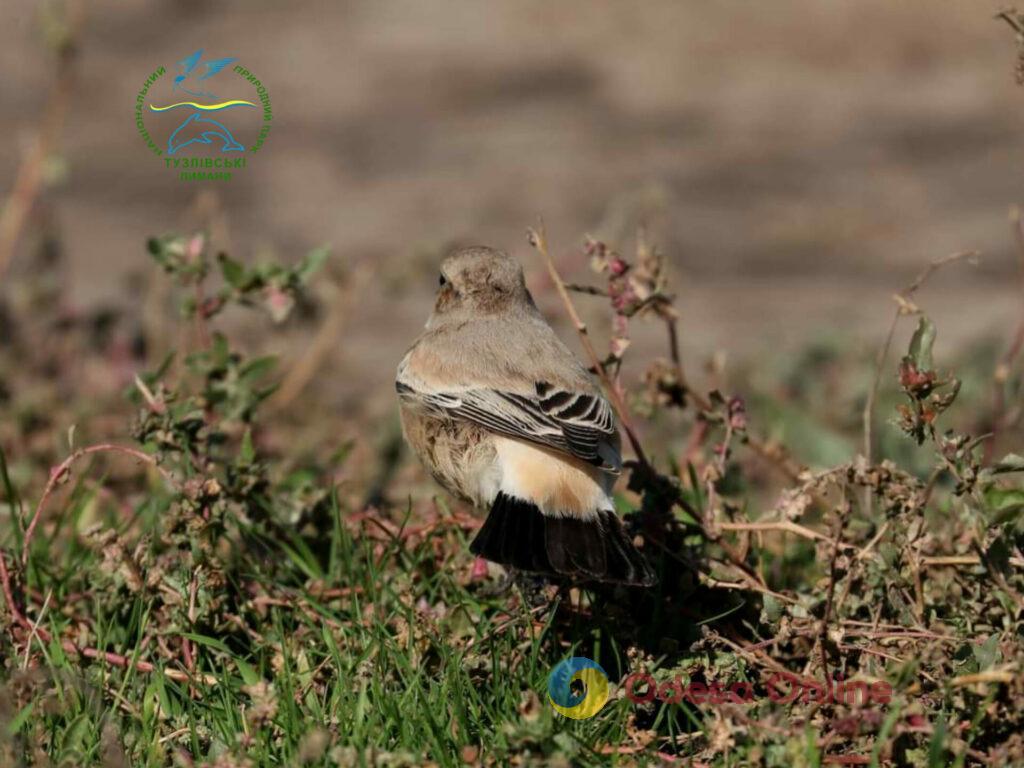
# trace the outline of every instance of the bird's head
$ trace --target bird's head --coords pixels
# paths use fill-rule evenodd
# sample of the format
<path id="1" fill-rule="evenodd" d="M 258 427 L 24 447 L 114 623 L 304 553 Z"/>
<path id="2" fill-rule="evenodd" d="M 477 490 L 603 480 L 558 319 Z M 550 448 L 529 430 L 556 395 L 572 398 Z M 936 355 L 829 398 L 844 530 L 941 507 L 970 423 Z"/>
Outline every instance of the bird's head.
<path id="1" fill-rule="evenodd" d="M 526 287 L 523 271 L 519 263 L 503 251 L 483 246 L 474 246 L 455 251 L 444 260 L 441 266 L 439 278 L 440 285 L 430 325 L 440 318 L 454 317 L 467 313 L 493 314 L 526 304 L 532 304 L 532 299 Z"/>

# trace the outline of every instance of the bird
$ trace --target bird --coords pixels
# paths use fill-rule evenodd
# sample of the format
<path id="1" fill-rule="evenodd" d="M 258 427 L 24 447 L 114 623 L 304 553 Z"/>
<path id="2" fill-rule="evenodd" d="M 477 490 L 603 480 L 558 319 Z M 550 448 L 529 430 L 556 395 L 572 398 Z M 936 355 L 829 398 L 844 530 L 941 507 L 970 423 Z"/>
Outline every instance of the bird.
<path id="1" fill-rule="evenodd" d="M 197 91 L 184 87 L 183 83 L 191 76 L 200 62 L 204 51 L 201 49 L 177 63 L 180 73 L 174 78 L 172 90 L 176 90 L 179 88 L 190 95 L 203 98 L 214 98 L 213 94 L 207 91 Z M 220 58 L 203 62 L 205 69 L 195 77 L 196 83 L 203 83 L 225 68 L 229 64 L 235 61 L 235 57 Z"/>
<path id="2" fill-rule="evenodd" d="M 599 582 L 649 587 L 656 579 L 616 514 L 611 493 L 622 466 L 617 418 L 592 374 L 577 360 L 540 313 L 528 289 L 521 265 L 504 251 L 479 245 L 454 251 L 441 264 L 436 302 L 424 329 L 398 365 L 396 383 L 403 436 L 436 481 L 454 495 L 488 514 L 470 546 L 470 551 L 511 571 L 579 582 Z"/>

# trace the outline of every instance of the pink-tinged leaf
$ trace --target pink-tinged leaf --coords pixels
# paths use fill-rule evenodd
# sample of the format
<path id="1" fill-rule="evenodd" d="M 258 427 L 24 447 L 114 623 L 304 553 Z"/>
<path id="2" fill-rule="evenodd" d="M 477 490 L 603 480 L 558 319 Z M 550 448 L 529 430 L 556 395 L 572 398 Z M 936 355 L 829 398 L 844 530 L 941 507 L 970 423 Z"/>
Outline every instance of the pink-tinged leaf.
<path id="1" fill-rule="evenodd" d="M 481 557 L 476 557 L 471 568 L 471 572 L 470 577 L 472 581 L 479 581 L 486 578 L 488 574 L 488 561 Z"/>
<path id="2" fill-rule="evenodd" d="M 282 322 L 286 319 L 294 305 L 294 299 L 287 293 L 275 286 L 271 286 L 266 289 L 265 296 L 265 304 L 274 322 L 278 323 Z"/>
<path id="3" fill-rule="evenodd" d="M 188 263 L 194 263 L 200 258 L 205 246 L 205 237 L 201 234 L 195 234 L 189 241 L 186 250 L 186 258 Z"/>

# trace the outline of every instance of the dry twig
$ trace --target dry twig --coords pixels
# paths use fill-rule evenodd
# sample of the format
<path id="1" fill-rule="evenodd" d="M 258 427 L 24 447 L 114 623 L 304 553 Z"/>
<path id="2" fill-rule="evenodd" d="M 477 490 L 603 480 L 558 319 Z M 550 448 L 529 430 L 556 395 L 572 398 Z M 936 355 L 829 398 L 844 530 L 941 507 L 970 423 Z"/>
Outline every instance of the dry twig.
<path id="1" fill-rule="evenodd" d="M 897 307 L 885 339 L 876 357 L 873 381 L 866 400 L 862 414 L 863 430 L 863 452 L 866 463 L 870 466 L 873 459 L 873 423 L 875 404 L 883 372 L 900 318 L 908 314 L 916 314 L 916 308 L 910 301 L 910 297 L 920 289 L 935 272 L 948 265 L 965 259 L 973 263 L 980 254 L 976 251 L 964 251 L 951 254 L 934 260 L 907 286 L 895 295 Z M 873 506 L 872 488 L 864 488 L 864 504 L 867 515 L 870 516 Z"/>
<path id="2" fill-rule="evenodd" d="M 98 444 L 76 450 L 59 465 L 51 470 L 49 479 L 25 532 L 23 544 L 21 561 L 23 566 L 27 564 L 32 540 L 35 531 L 46 503 L 58 485 L 66 480 L 70 472 L 71 466 L 78 460 L 88 455 L 104 452 L 119 453 L 130 456 L 153 466 L 163 477 L 167 483 L 173 487 L 176 483 L 168 472 L 158 465 L 154 457 L 134 448 L 113 444 Z"/>
<path id="3" fill-rule="evenodd" d="M 50 90 L 43 117 L 33 143 L 19 166 L 11 193 L 0 211 L 0 279 L 4 275 L 13 257 L 14 251 L 29 214 L 42 189 L 46 161 L 57 142 L 64 123 L 74 85 L 74 65 L 77 42 L 86 17 L 84 0 L 68 0 L 63 21 L 65 32 L 58 51 L 57 73 Z"/>

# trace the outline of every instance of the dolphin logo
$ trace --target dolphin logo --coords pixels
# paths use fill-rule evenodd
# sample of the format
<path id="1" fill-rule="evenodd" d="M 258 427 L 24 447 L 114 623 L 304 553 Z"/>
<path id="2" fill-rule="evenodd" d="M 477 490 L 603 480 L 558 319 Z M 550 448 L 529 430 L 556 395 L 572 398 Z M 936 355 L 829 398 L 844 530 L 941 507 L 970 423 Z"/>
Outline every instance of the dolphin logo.
<path id="1" fill-rule="evenodd" d="M 194 143 L 212 144 L 216 138 L 222 142 L 221 151 L 244 151 L 245 147 L 235 139 L 228 128 L 221 123 L 208 117 L 204 117 L 201 112 L 193 112 L 171 135 L 168 140 L 168 154 L 173 154 L 182 148 Z"/>
<path id="2" fill-rule="evenodd" d="M 205 114 L 239 106 L 255 107 L 255 103 L 236 99 L 218 103 L 204 104 L 193 101 L 182 101 L 162 107 L 149 104 L 150 111 L 160 112 L 183 107 L 190 108 L 190 113 L 168 138 L 167 154 L 172 155 L 190 144 L 213 144 L 219 140 L 221 152 L 244 151 L 244 147 L 223 123 Z M 174 78 L 172 91 L 180 90 L 194 98 L 212 100 L 216 98 L 212 92 L 202 89 L 207 81 L 237 59 L 231 57 L 202 61 L 204 49 L 200 49 L 177 63 L 179 74 Z M 185 87 L 194 80 L 196 88 Z"/>

